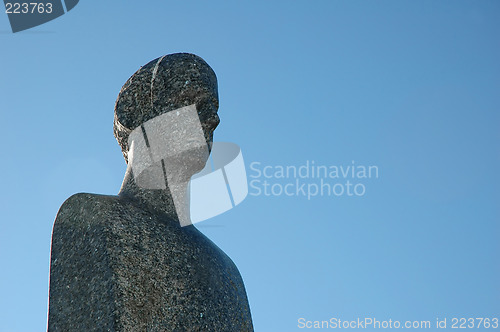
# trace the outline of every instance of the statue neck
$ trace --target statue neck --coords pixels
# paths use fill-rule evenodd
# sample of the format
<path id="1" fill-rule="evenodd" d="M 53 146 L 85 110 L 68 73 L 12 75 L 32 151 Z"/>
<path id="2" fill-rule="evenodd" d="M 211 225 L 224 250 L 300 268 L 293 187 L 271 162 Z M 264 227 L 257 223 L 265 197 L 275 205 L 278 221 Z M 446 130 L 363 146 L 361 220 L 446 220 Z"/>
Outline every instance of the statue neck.
<path id="1" fill-rule="evenodd" d="M 188 190 L 189 186 L 189 181 L 174 185 L 170 185 L 165 189 L 145 189 L 138 186 L 135 182 L 131 167 L 128 167 L 120 190 L 118 196 L 138 201 L 145 206 L 167 216 L 171 219 L 177 222 L 182 226 L 186 226 L 190 224 L 189 205 L 189 194 Z"/>

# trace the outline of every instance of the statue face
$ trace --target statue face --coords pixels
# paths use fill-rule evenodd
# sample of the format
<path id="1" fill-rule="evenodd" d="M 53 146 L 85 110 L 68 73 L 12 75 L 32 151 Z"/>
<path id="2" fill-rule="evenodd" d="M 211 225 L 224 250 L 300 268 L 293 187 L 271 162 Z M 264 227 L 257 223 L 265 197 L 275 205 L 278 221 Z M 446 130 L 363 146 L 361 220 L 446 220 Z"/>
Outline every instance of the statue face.
<path id="1" fill-rule="evenodd" d="M 133 130 L 129 137 L 128 145 L 130 149 L 128 155 L 130 156 L 129 165 L 132 169 L 137 186 L 147 189 L 165 189 L 165 179 L 169 185 L 186 182 L 195 174 L 204 168 L 209 157 L 213 138 L 213 132 L 220 121 L 216 112 L 216 104 L 208 100 L 199 106 L 193 104 L 175 109 L 157 116 L 145 122 L 140 126 Z"/>
<path id="2" fill-rule="evenodd" d="M 205 98 L 205 100 L 197 105 L 198 112 L 199 118 L 205 138 L 207 144 L 210 152 L 212 147 L 213 139 L 213 133 L 216 128 L 220 123 L 220 119 L 217 113 L 218 107 L 218 101 L 216 97 L 212 97 L 210 98 Z"/>
<path id="3" fill-rule="evenodd" d="M 203 130 L 206 142 L 210 150 L 213 137 L 213 132 L 219 122 L 217 114 L 218 102 L 217 79 L 214 72 L 204 60 L 192 54 L 179 53 L 165 56 L 154 60 L 142 67 L 133 75 L 129 79 L 120 91 L 115 107 L 114 133 L 121 147 L 127 163 L 129 150 L 128 141 L 129 133 L 149 121 L 161 115 L 195 103 L 198 112 L 199 120 Z"/>

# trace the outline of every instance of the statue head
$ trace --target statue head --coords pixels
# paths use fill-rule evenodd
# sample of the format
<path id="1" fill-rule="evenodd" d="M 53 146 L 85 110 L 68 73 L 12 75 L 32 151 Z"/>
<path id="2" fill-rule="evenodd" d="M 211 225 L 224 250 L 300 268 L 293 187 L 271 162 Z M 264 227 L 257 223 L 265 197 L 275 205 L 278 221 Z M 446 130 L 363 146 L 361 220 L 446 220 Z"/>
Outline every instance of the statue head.
<path id="1" fill-rule="evenodd" d="M 213 132 L 220 121 L 217 114 L 218 106 L 218 95 L 216 75 L 209 65 L 201 58 L 193 54 L 185 53 L 175 53 L 153 60 L 134 73 L 123 86 L 119 94 L 115 105 L 114 124 L 114 133 L 127 163 L 129 158 L 129 136 L 131 132 L 153 118 L 168 112 L 187 106 L 195 104 L 205 139 L 209 147 L 213 139 Z"/>

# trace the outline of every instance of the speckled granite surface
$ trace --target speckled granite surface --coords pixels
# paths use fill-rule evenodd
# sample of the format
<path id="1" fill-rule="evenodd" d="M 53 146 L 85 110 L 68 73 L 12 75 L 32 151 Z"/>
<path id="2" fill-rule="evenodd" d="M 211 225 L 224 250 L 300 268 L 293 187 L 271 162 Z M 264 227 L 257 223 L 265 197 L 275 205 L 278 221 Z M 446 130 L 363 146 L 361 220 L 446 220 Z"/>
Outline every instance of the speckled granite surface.
<path id="1" fill-rule="evenodd" d="M 193 226 L 180 227 L 168 188 L 164 190 L 146 190 L 136 186 L 129 167 L 119 195 L 76 194 L 69 198 L 60 209 L 54 225 L 52 239 L 48 331 L 253 331 L 250 311 L 243 281 L 235 265 L 227 255 Z M 127 159 L 127 134 L 137 126 L 159 114 L 196 103 L 207 143 L 211 142 L 213 132 L 219 121 L 216 113 L 218 106 L 216 77 L 210 67 L 200 58 L 190 54 L 174 54 L 157 59 L 144 66 L 129 79 L 120 92 L 115 109 L 115 134 Z"/>

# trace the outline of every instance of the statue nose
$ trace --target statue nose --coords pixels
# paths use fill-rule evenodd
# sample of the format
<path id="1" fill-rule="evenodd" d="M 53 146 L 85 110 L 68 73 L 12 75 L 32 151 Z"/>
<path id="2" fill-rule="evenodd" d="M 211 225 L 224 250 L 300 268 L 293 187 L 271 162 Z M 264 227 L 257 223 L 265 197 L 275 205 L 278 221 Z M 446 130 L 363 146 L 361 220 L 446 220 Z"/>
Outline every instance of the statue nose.
<path id="1" fill-rule="evenodd" d="M 213 113 L 210 117 L 209 116 L 205 122 L 207 127 L 212 130 L 216 130 L 215 129 L 218 125 L 220 122 L 219 115 L 218 117 L 217 113 Z"/>

